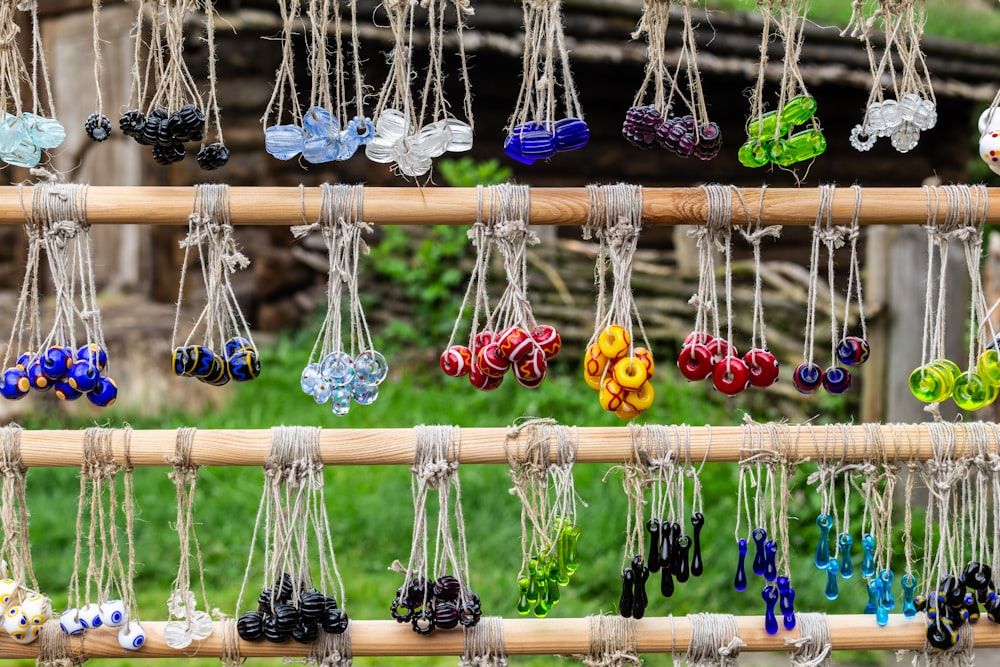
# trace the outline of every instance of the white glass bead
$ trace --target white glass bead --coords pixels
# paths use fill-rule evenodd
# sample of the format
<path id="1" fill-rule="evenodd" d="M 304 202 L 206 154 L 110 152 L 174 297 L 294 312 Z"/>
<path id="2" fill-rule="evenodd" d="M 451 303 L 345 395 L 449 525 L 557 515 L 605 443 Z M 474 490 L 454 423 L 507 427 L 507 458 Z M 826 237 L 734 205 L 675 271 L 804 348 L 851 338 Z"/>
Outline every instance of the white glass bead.
<path id="1" fill-rule="evenodd" d="M 206 611 L 198 610 L 192 614 L 190 621 L 190 632 L 194 640 L 203 640 L 210 636 L 213 630 L 213 622 L 211 617 Z"/>
<path id="2" fill-rule="evenodd" d="M 163 639 L 165 644 L 169 647 L 176 650 L 181 650 L 188 647 L 192 643 L 193 637 L 187 627 L 187 621 L 172 620 L 164 624 L 163 633 Z"/>
<path id="3" fill-rule="evenodd" d="M 389 108 L 384 110 L 375 123 L 376 136 L 389 140 L 391 142 L 399 141 L 409 134 L 411 127 L 410 121 L 401 111 Z"/>
<path id="4" fill-rule="evenodd" d="M 0 559 L 0 577 L 5 579 L 10 577 L 10 570 L 7 561 L 4 559 Z"/>
<path id="5" fill-rule="evenodd" d="M 447 152 L 463 152 L 471 150 L 473 146 L 473 129 L 468 123 L 454 118 L 448 118 L 446 122 L 451 134 L 451 138 L 447 148 Z"/>
<path id="6" fill-rule="evenodd" d="M 5 578 L 0 580 L 0 607 L 4 607 L 11 603 L 14 599 L 18 589 L 17 583 L 13 579 Z"/>
<path id="7" fill-rule="evenodd" d="M 1000 131 L 1000 110 L 996 107 L 987 107 L 980 116 L 978 122 L 978 127 L 980 134 L 985 134 L 989 131 Z"/>
<path id="8" fill-rule="evenodd" d="M 1000 128 L 980 136 L 979 145 L 979 156 L 994 173 L 1000 174 Z"/>
<path id="9" fill-rule="evenodd" d="M 100 606 L 95 603 L 91 603 L 80 609 L 78 617 L 81 624 L 86 628 L 96 628 L 102 626 L 102 621 L 100 613 Z"/>
<path id="10" fill-rule="evenodd" d="M 127 625 L 120 628 L 118 634 L 118 642 L 121 647 L 126 650 L 138 650 L 145 642 L 145 633 L 143 628 L 138 621 L 130 621 Z"/>
<path id="11" fill-rule="evenodd" d="M 900 126 L 903 120 L 898 104 L 895 100 L 889 99 L 882 102 L 882 117 L 885 127 L 891 132 Z"/>
<path id="12" fill-rule="evenodd" d="M 862 124 L 856 124 L 850 133 L 850 140 L 851 146 L 860 152 L 867 152 L 875 145 L 877 138 L 873 132 L 866 131 Z"/>
<path id="13" fill-rule="evenodd" d="M 60 626 L 64 633 L 71 635 L 80 635 L 85 629 L 78 619 L 78 609 L 71 608 L 64 611 L 60 616 Z"/>
<path id="14" fill-rule="evenodd" d="M 916 147 L 919 141 L 919 130 L 912 124 L 908 122 L 904 122 L 897 128 L 893 132 L 890 138 L 893 147 L 900 153 L 906 153 Z"/>
<path id="15" fill-rule="evenodd" d="M 900 113 L 904 121 L 913 121 L 915 113 L 919 109 L 921 102 L 920 96 L 915 93 L 911 92 L 903 95 L 899 102 L 899 107 Z"/>
<path id="16" fill-rule="evenodd" d="M 394 158 L 394 147 L 397 140 L 381 136 L 377 134 L 365 146 L 365 154 L 368 159 L 373 162 L 383 164 L 387 164 L 393 162 Z"/>
<path id="17" fill-rule="evenodd" d="M 111 627 L 120 627 L 126 624 L 128 620 L 128 612 L 122 600 L 110 600 L 100 604 L 100 613 L 102 624 Z"/>
<path id="18" fill-rule="evenodd" d="M 915 114 L 914 122 L 920 130 L 924 131 L 929 130 L 936 126 L 938 116 L 935 105 L 932 101 L 923 98 Z"/>
<path id="19" fill-rule="evenodd" d="M 35 594 L 30 594 L 23 599 L 20 605 L 22 612 L 28 619 L 30 625 L 43 625 L 50 618 L 52 613 L 51 602 L 46 596 Z"/>
<path id="20" fill-rule="evenodd" d="M 429 158 L 439 157 L 445 153 L 451 140 L 451 134 L 450 130 L 444 121 L 438 121 L 427 125 L 419 130 L 415 138 L 413 144 L 413 150 L 422 156 Z"/>

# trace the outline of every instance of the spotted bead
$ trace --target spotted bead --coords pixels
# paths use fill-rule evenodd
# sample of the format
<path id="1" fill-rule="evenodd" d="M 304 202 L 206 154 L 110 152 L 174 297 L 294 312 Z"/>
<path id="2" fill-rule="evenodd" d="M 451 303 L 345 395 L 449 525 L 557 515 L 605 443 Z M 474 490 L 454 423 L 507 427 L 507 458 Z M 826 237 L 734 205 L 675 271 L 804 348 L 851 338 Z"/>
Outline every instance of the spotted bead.
<path id="1" fill-rule="evenodd" d="M 68 383 L 62 381 L 58 381 L 53 384 L 55 394 L 58 399 L 65 401 L 74 401 L 80 398 L 83 394 Z"/>
<path id="2" fill-rule="evenodd" d="M 100 373 L 98 367 L 89 360 L 77 359 L 71 366 L 67 378 L 67 383 L 76 390 L 85 393 L 89 392 L 95 388 L 100 378 Z"/>
<path id="3" fill-rule="evenodd" d="M 87 399 L 93 404 L 98 407 L 110 407 L 116 402 L 118 391 L 115 381 L 109 377 L 102 376 L 93 390 L 87 394 Z"/>
<path id="4" fill-rule="evenodd" d="M 2 375 L 2 382 L 0 382 L 0 395 L 9 400 L 17 400 L 22 398 L 27 395 L 30 389 L 30 385 L 27 373 L 21 368 L 14 367 L 5 370 Z"/>
<path id="5" fill-rule="evenodd" d="M 96 343 L 89 343 L 78 348 L 76 356 L 77 360 L 88 360 L 92 363 L 97 366 L 98 370 L 103 372 L 107 366 L 108 360 L 107 352 L 101 346 Z"/>
<path id="6" fill-rule="evenodd" d="M 376 350 L 364 350 L 358 354 L 354 360 L 356 379 L 367 384 L 379 385 L 384 381 L 388 374 L 388 364 L 384 356 Z"/>
<path id="7" fill-rule="evenodd" d="M 52 380 L 61 380 L 65 378 L 73 362 L 73 357 L 71 352 L 62 346 L 50 346 L 40 357 L 42 371 L 46 376 Z"/>

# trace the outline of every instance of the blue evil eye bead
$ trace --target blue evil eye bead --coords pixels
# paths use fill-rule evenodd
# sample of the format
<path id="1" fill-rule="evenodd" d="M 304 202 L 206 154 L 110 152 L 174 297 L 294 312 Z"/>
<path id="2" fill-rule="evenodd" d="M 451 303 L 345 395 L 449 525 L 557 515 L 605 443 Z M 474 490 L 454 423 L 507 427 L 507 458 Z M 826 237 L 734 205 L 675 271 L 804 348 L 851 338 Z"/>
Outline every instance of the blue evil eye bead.
<path id="1" fill-rule="evenodd" d="M 589 142 L 590 134 L 589 126 L 584 120 L 577 118 L 564 118 L 555 122 L 554 127 L 554 131 L 556 143 L 556 150 L 561 152 L 574 150 L 582 148 Z"/>
<path id="2" fill-rule="evenodd" d="M 172 357 L 174 374 L 180 376 L 192 376 L 197 362 L 196 346 L 182 346 L 174 349 Z"/>
<path id="3" fill-rule="evenodd" d="M 27 395 L 30 389 L 30 385 L 27 374 L 21 368 L 9 368 L 4 371 L 2 377 L 2 383 L 0 383 L 0 395 L 9 400 L 17 400 L 22 398 Z"/>
<path id="4" fill-rule="evenodd" d="M 129 621 L 128 624 L 120 628 L 117 636 L 119 645 L 126 650 L 139 650 L 144 644 L 146 639 L 146 635 L 142 626 L 138 621 Z"/>
<path id="5" fill-rule="evenodd" d="M 376 350 L 366 350 L 358 354 L 354 361 L 356 376 L 357 381 L 368 384 L 378 385 L 386 378 L 388 371 L 388 365 L 384 356 Z"/>
<path id="6" fill-rule="evenodd" d="M 100 606 L 95 603 L 91 603 L 80 609 L 78 617 L 81 624 L 87 629 L 100 627 L 103 624 L 100 613 Z"/>
<path id="7" fill-rule="evenodd" d="M 58 399 L 66 401 L 74 401 L 80 398 L 83 394 L 83 393 L 75 389 L 66 381 L 57 381 L 53 383 L 54 391 Z"/>
<path id="8" fill-rule="evenodd" d="M 818 390 L 823 383 L 823 371 L 821 367 L 814 363 L 810 363 L 804 362 L 797 367 L 793 374 L 793 381 L 798 391 L 804 394 L 811 394 Z"/>
<path id="9" fill-rule="evenodd" d="M 27 370 L 30 366 L 32 362 L 32 358 L 30 354 L 25 353 L 20 355 L 17 360 L 15 367 L 20 368 L 23 370 Z"/>
<path id="10" fill-rule="evenodd" d="M 865 363 L 868 359 L 870 355 L 870 347 L 867 341 L 863 338 L 855 336 L 847 336 L 842 339 L 837 347 L 836 353 L 839 362 L 848 366 L 859 366 Z"/>
<path id="11" fill-rule="evenodd" d="M 103 372 L 107 366 L 108 358 L 107 352 L 99 345 L 95 343 L 89 343 L 79 348 L 76 355 L 77 360 L 88 360 L 97 367 L 99 371 Z"/>
<path id="12" fill-rule="evenodd" d="M 60 627 L 65 634 L 73 636 L 81 634 L 85 629 L 78 619 L 78 609 L 71 608 L 64 611 L 60 616 Z"/>
<path id="13" fill-rule="evenodd" d="M 260 375 L 260 364 L 257 352 L 252 347 L 237 351 L 227 361 L 229 374 L 234 381 L 241 382 L 251 381 Z"/>
<path id="14" fill-rule="evenodd" d="M 317 403 L 322 404 L 329 400 L 332 388 L 329 382 L 325 377 L 322 372 L 319 364 L 314 363 L 310 363 L 303 370 L 300 379 L 300 386 L 303 392 L 308 395 L 314 397 Z"/>
<path id="15" fill-rule="evenodd" d="M 334 388 L 338 388 L 348 386 L 355 378 L 355 370 L 354 361 L 348 353 L 341 351 L 328 353 L 321 363 L 321 372 L 326 379 Z"/>
<path id="16" fill-rule="evenodd" d="M 252 343 L 247 338 L 239 336 L 228 339 L 224 346 L 224 354 L 227 358 L 239 351 L 247 349 L 255 349 Z"/>
<path id="17" fill-rule="evenodd" d="M 106 376 L 102 376 L 93 390 L 87 393 L 87 399 L 93 404 L 98 407 L 109 407 L 115 403 L 118 395 L 118 389 L 114 380 Z"/>
<path id="18" fill-rule="evenodd" d="M 61 380 L 65 378 L 73 361 L 72 352 L 61 346 L 51 346 L 40 356 L 41 368 L 42 372 L 51 380 Z"/>
<path id="19" fill-rule="evenodd" d="M 8 576 L 0 580 L 0 607 L 6 607 L 13 599 L 15 594 L 18 590 L 18 584 Z"/>
<path id="20" fill-rule="evenodd" d="M 101 376 L 97 367 L 88 360 L 77 360 L 71 365 L 66 382 L 76 390 L 82 393 L 87 393 L 94 389 Z"/>
<path id="21" fill-rule="evenodd" d="M 283 160 L 292 160 L 304 150 L 305 131 L 297 125 L 278 125 L 265 128 L 265 150 L 276 159 Z"/>
<path id="22" fill-rule="evenodd" d="M 42 372 L 40 360 L 36 360 L 29 365 L 27 369 L 27 375 L 31 388 L 41 392 L 47 391 L 52 388 L 52 381 Z"/>
<path id="23" fill-rule="evenodd" d="M 848 370 L 838 366 L 831 366 L 824 372 L 822 383 L 825 390 L 829 393 L 835 395 L 843 394 L 850 388 L 851 382 L 851 375 Z"/>
<path id="24" fill-rule="evenodd" d="M 330 396 L 331 408 L 334 415 L 341 416 L 348 414 L 352 395 L 352 391 L 349 387 L 341 386 L 342 387 L 333 388 Z"/>
<path id="25" fill-rule="evenodd" d="M 103 625 L 111 627 L 120 627 L 126 624 L 128 620 L 128 613 L 123 600 L 110 600 L 100 604 L 100 616 Z"/>
<path id="26" fill-rule="evenodd" d="M 351 387 L 352 397 L 359 405 L 371 405 L 378 397 L 379 389 L 378 385 L 367 383 L 356 379 Z"/>

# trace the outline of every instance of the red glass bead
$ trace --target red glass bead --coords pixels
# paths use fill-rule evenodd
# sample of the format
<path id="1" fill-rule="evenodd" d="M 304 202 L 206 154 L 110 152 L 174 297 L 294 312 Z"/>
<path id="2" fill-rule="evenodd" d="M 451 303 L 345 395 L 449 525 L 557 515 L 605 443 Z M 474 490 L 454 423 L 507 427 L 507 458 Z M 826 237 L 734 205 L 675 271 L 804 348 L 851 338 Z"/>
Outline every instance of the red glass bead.
<path id="1" fill-rule="evenodd" d="M 471 384 L 476 388 L 483 391 L 490 391 L 499 387 L 503 380 L 503 374 L 497 377 L 493 377 L 486 374 L 479 368 L 478 364 L 474 364 L 470 367 L 469 376 Z"/>
<path id="2" fill-rule="evenodd" d="M 737 349 L 725 339 L 721 338 L 714 338 L 706 344 L 713 357 L 713 362 L 717 363 L 727 357 L 739 357 Z"/>
<path id="3" fill-rule="evenodd" d="M 519 327 L 510 327 L 499 334 L 497 341 L 499 352 L 511 362 L 517 362 L 525 358 L 535 347 L 534 341 L 530 336 L 527 331 Z"/>
<path id="4" fill-rule="evenodd" d="M 763 388 L 772 385 L 777 380 L 779 373 L 779 367 L 777 359 L 772 353 L 767 350 L 758 348 L 753 348 L 742 357 L 750 372 L 750 384 L 756 387 Z"/>
<path id="5" fill-rule="evenodd" d="M 440 367 L 445 374 L 451 377 L 460 377 L 468 374 L 472 364 L 472 355 L 471 351 L 468 347 L 461 345 L 452 345 L 441 354 L 440 361 Z"/>
<path id="6" fill-rule="evenodd" d="M 700 332 L 696 331 L 690 333 L 684 340 L 682 344 L 682 348 L 690 345 L 694 343 L 699 343 L 706 345 L 714 339 L 712 335 L 706 332 Z"/>
<path id="7" fill-rule="evenodd" d="M 510 366 L 510 362 L 500 353 L 499 344 L 495 341 L 488 344 L 476 352 L 476 366 L 484 373 L 492 377 L 502 377 L 506 372 Z"/>
<path id="8" fill-rule="evenodd" d="M 715 364 L 713 371 L 713 383 L 716 389 L 725 394 L 732 396 L 744 390 L 749 385 L 750 375 L 750 370 L 741 358 L 733 356 L 727 356 Z"/>
<path id="9" fill-rule="evenodd" d="M 677 365 L 682 375 L 690 381 L 704 380 L 712 375 L 714 366 L 712 356 L 707 346 L 699 343 L 693 343 L 683 348 L 678 355 Z"/>
<path id="10" fill-rule="evenodd" d="M 562 343 L 561 336 L 554 326 L 542 324 L 533 328 L 530 335 L 535 342 L 543 351 L 548 359 L 552 359 L 560 352 Z"/>

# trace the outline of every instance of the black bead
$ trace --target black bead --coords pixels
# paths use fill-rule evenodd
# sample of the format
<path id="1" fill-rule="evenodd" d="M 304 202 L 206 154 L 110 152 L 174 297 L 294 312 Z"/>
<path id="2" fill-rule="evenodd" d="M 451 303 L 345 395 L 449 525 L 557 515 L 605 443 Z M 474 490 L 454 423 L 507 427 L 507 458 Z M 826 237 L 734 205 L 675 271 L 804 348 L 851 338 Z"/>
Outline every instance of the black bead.
<path id="1" fill-rule="evenodd" d="M 982 563 L 973 561 L 968 564 L 962 574 L 962 581 L 966 587 L 970 588 L 977 591 L 989 588 L 991 582 L 992 572 L 990 566 Z"/>
<path id="2" fill-rule="evenodd" d="M 213 143 L 201 148 L 197 154 L 196 158 L 199 165 L 202 169 L 210 171 L 218 169 L 222 167 L 227 163 L 230 156 L 230 151 L 223 143 Z"/>
<path id="3" fill-rule="evenodd" d="M 435 580 L 433 587 L 433 594 L 436 599 L 444 601 L 454 601 L 458 600 L 461 590 L 461 584 L 457 578 L 451 575 L 442 575 Z"/>
<path id="4" fill-rule="evenodd" d="M 255 641 L 260 640 L 263 636 L 264 628 L 263 617 L 261 613 L 253 611 L 248 611 L 241 615 L 237 621 L 237 632 L 241 639 L 248 641 Z"/>
<path id="5" fill-rule="evenodd" d="M 274 609 L 273 616 L 275 620 L 275 626 L 278 631 L 284 633 L 291 633 L 300 620 L 300 615 L 298 610 L 290 604 L 281 602 L 274 605 Z"/>
<path id="6" fill-rule="evenodd" d="M 271 607 L 272 602 L 271 589 L 264 589 L 260 594 L 258 598 L 258 611 L 266 614 L 270 614 L 272 610 Z"/>
<path id="7" fill-rule="evenodd" d="M 298 607 L 301 618 L 305 621 L 316 622 L 320 619 L 327 606 L 327 596 L 317 590 L 313 589 L 300 594 Z"/>
<path id="8" fill-rule="evenodd" d="M 405 601 L 413 608 L 418 608 L 424 605 L 425 601 L 431 597 L 431 590 L 428 590 L 430 584 L 425 577 L 418 577 L 410 580 L 407 590 Z"/>
<path id="9" fill-rule="evenodd" d="M 168 130 L 173 139 L 181 141 L 200 140 L 203 131 L 205 120 L 204 114 L 192 104 L 187 104 L 169 116 L 167 123 Z"/>
<path id="10" fill-rule="evenodd" d="M 183 160 L 186 155 L 186 150 L 182 143 L 175 143 L 169 146 L 157 145 L 153 145 L 152 153 L 154 161 L 163 166 L 166 166 Z"/>
<path id="11" fill-rule="evenodd" d="M 927 641 L 932 647 L 941 650 L 948 650 L 956 644 L 958 639 L 958 635 L 949 619 L 942 619 L 928 625 L 926 633 Z"/>
<path id="12" fill-rule="evenodd" d="M 273 587 L 278 593 L 277 599 L 284 602 L 290 602 L 292 598 L 294 589 L 294 584 L 292 575 L 287 572 L 283 572 L 279 581 L 275 583 Z"/>
<path id="13" fill-rule="evenodd" d="M 99 142 L 103 142 L 109 137 L 112 130 L 110 121 L 107 116 L 96 113 L 90 115 L 85 123 L 85 130 L 88 136 L 93 140 Z"/>
<path id="14" fill-rule="evenodd" d="M 263 628 L 263 636 L 265 640 L 274 643 L 281 643 L 285 641 L 290 637 L 291 633 L 279 631 L 276 625 L 275 617 L 272 615 L 267 615 L 264 617 Z"/>
<path id="15" fill-rule="evenodd" d="M 325 596 L 324 609 L 339 609 L 336 597 L 332 595 Z"/>
<path id="16" fill-rule="evenodd" d="M 475 601 L 471 600 L 467 601 L 459 610 L 459 623 L 464 627 L 473 627 L 478 623 L 482 615 L 480 603 L 477 596 Z"/>
<path id="17" fill-rule="evenodd" d="M 329 634 L 341 634 L 346 631 L 349 623 L 349 619 L 347 615 L 343 610 L 337 609 L 328 609 L 324 613 L 321 619 L 321 626 L 323 630 Z"/>
<path id="18" fill-rule="evenodd" d="M 146 119 L 142 129 L 133 136 L 138 143 L 149 146 L 156 146 L 159 142 L 160 130 L 160 126 L 163 121 L 151 114 Z"/>
<path id="19" fill-rule="evenodd" d="M 307 644 L 311 643 L 316 640 L 319 634 L 320 627 L 318 623 L 307 623 L 301 622 L 292 630 L 292 639 L 300 643 Z"/>
<path id="20" fill-rule="evenodd" d="M 426 635 L 433 631 L 435 626 L 434 614 L 428 609 L 424 609 L 413 614 L 411 625 L 414 631 L 422 635 Z"/>
<path id="21" fill-rule="evenodd" d="M 433 608 L 433 616 L 436 627 L 443 629 L 451 629 L 456 627 L 459 622 L 459 609 L 456 603 L 452 601 L 437 601 Z"/>
<path id="22" fill-rule="evenodd" d="M 143 132 L 146 122 L 146 118 L 144 114 L 137 109 L 133 109 L 122 114 L 119 119 L 119 128 L 125 136 L 138 137 Z"/>
<path id="23" fill-rule="evenodd" d="M 390 611 L 392 616 L 397 622 L 402 623 L 411 622 L 413 615 L 413 610 L 398 595 L 390 607 Z"/>

